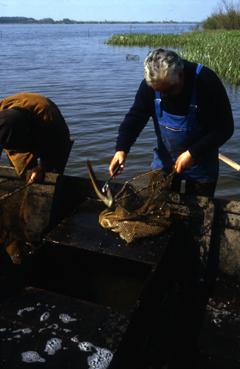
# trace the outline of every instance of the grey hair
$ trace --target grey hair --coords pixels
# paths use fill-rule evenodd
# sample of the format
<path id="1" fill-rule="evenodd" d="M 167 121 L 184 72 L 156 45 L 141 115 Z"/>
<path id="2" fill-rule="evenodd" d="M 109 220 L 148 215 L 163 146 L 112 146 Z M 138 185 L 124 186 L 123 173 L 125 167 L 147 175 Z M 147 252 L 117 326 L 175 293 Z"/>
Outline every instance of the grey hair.
<path id="1" fill-rule="evenodd" d="M 160 48 L 149 53 L 144 62 L 144 77 L 148 85 L 152 85 L 160 80 L 164 80 L 172 84 L 178 82 L 179 73 L 178 72 L 183 69 L 184 64 L 180 56 L 173 51 Z"/>

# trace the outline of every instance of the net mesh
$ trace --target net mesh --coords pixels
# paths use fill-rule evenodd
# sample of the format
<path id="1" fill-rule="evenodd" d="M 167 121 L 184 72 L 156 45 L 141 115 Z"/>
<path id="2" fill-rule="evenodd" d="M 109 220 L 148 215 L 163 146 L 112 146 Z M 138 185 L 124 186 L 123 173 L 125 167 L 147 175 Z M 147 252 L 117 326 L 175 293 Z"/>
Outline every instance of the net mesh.
<path id="1" fill-rule="evenodd" d="M 158 235 L 167 229 L 171 225 L 170 212 L 168 204 L 168 196 L 170 192 L 173 178 L 173 173 L 166 176 L 162 170 L 158 169 L 137 176 L 126 182 L 114 198 L 113 208 L 102 211 L 99 216 L 99 222 L 102 227 L 106 228 L 118 233 L 127 243 L 131 243 L 137 239 L 145 237 Z"/>
<path id="2" fill-rule="evenodd" d="M 21 254 L 22 248 L 24 244 L 24 233 L 22 221 L 22 208 L 24 197 L 24 189 L 5 195 L 0 196 L 0 243 L 1 247 L 4 246 L 8 253 L 14 263 L 21 263 Z"/>

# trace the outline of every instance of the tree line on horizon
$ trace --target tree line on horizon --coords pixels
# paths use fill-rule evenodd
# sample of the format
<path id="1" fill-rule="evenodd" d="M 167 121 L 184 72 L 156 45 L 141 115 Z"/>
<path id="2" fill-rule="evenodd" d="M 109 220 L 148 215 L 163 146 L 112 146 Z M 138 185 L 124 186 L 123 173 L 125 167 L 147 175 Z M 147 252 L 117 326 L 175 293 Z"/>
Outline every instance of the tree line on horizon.
<path id="1" fill-rule="evenodd" d="M 13 16 L 15 17 L 11 17 L 5 16 L 7 17 L 0 17 L 0 23 L 5 24 L 11 24 L 15 23 L 20 24 L 62 24 L 67 24 L 84 23 L 84 22 L 72 20 L 67 18 L 65 18 L 61 20 L 54 20 L 51 18 L 46 18 L 40 19 L 38 20 L 34 18 L 23 17 Z"/>
<path id="2" fill-rule="evenodd" d="M 37 20 L 36 18 L 20 17 L 16 16 L 12 17 L 4 16 L 6 17 L 0 17 L 0 24 L 77 24 L 94 23 L 98 24 L 107 23 L 114 24 L 118 23 L 127 24 L 132 23 L 130 24 L 146 23 L 150 24 L 159 23 L 200 23 L 198 22 L 179 22 L 171 20 L 167 21 L 168 20 L 160 21 L 114 21 L 110 20 L 98 21 L 80 21 L 74 20 L 67 18 L 65 18 L 61 20 L 55 20 L 51 18 L 45 18 Z"/>

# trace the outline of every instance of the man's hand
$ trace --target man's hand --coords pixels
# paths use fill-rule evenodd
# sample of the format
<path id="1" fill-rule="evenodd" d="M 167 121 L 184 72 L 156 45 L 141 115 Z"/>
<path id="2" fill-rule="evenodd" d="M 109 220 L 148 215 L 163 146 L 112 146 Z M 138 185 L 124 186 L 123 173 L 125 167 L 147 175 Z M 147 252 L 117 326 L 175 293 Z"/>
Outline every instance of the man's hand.
<path id="1" fill-rule="evenodd" d="M 43 166 L 40 164 L 35 167 L 31 169 L 27 176 L 26 181 L 27 184 L 29 184 L 37 182 L 42 182 L 44 178 L 45 172 Z"/>
<path id="2" fill-rule="evenodd" d="M 190 168 L 193 165 L 194 161 L 189 151 L 184 151 L 177 159 L 175 165 L 175 169 L 177 173 L 181 173 L 184 169 Z"/>
<path id="3" fill-rule="evenodd" d="M 109 170 L 110 176 L 112 176 L 115 169 L 118 165 L 120 165 L 120 169 L 118 173 L 122 172 L 124 168 L 124 163 L 127 156 L 127 154 L 123 151 L 117 151 L 111 161 L 109 166 Z"/>

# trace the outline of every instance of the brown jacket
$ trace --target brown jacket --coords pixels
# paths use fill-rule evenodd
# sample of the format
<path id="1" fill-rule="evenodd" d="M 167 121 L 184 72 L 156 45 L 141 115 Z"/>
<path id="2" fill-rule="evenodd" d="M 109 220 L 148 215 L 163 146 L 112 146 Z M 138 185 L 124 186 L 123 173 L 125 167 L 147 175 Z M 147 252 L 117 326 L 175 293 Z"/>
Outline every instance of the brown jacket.
<path id="1" fill-rule="evenodd" d="M 58 172 L 63 172 L 67 158 L 66 156 L 69 151 L 69 144 L 70 140 L 69 135 L 69 131 L 64 119 L 59 109 L 51 100 L 44 96 L 37 93 L 22 92 L 15 95 L 6 97 L 0 101 L 0 111 L 17 107 L 26 109 L 37 115 L 36 118 L 32 123 L 38 127 L 34 128 L 36 133 L 29 144 L 29 152 L 18 152 L 14 150 L 5 150 L 18 175 L 22 175 L 31 162 L 39 158 L 43 159 L 46 166 L 46 170 L 50 171 L 55 170 Z M 33 145 L 35 149 L 31 149 Z"/>

